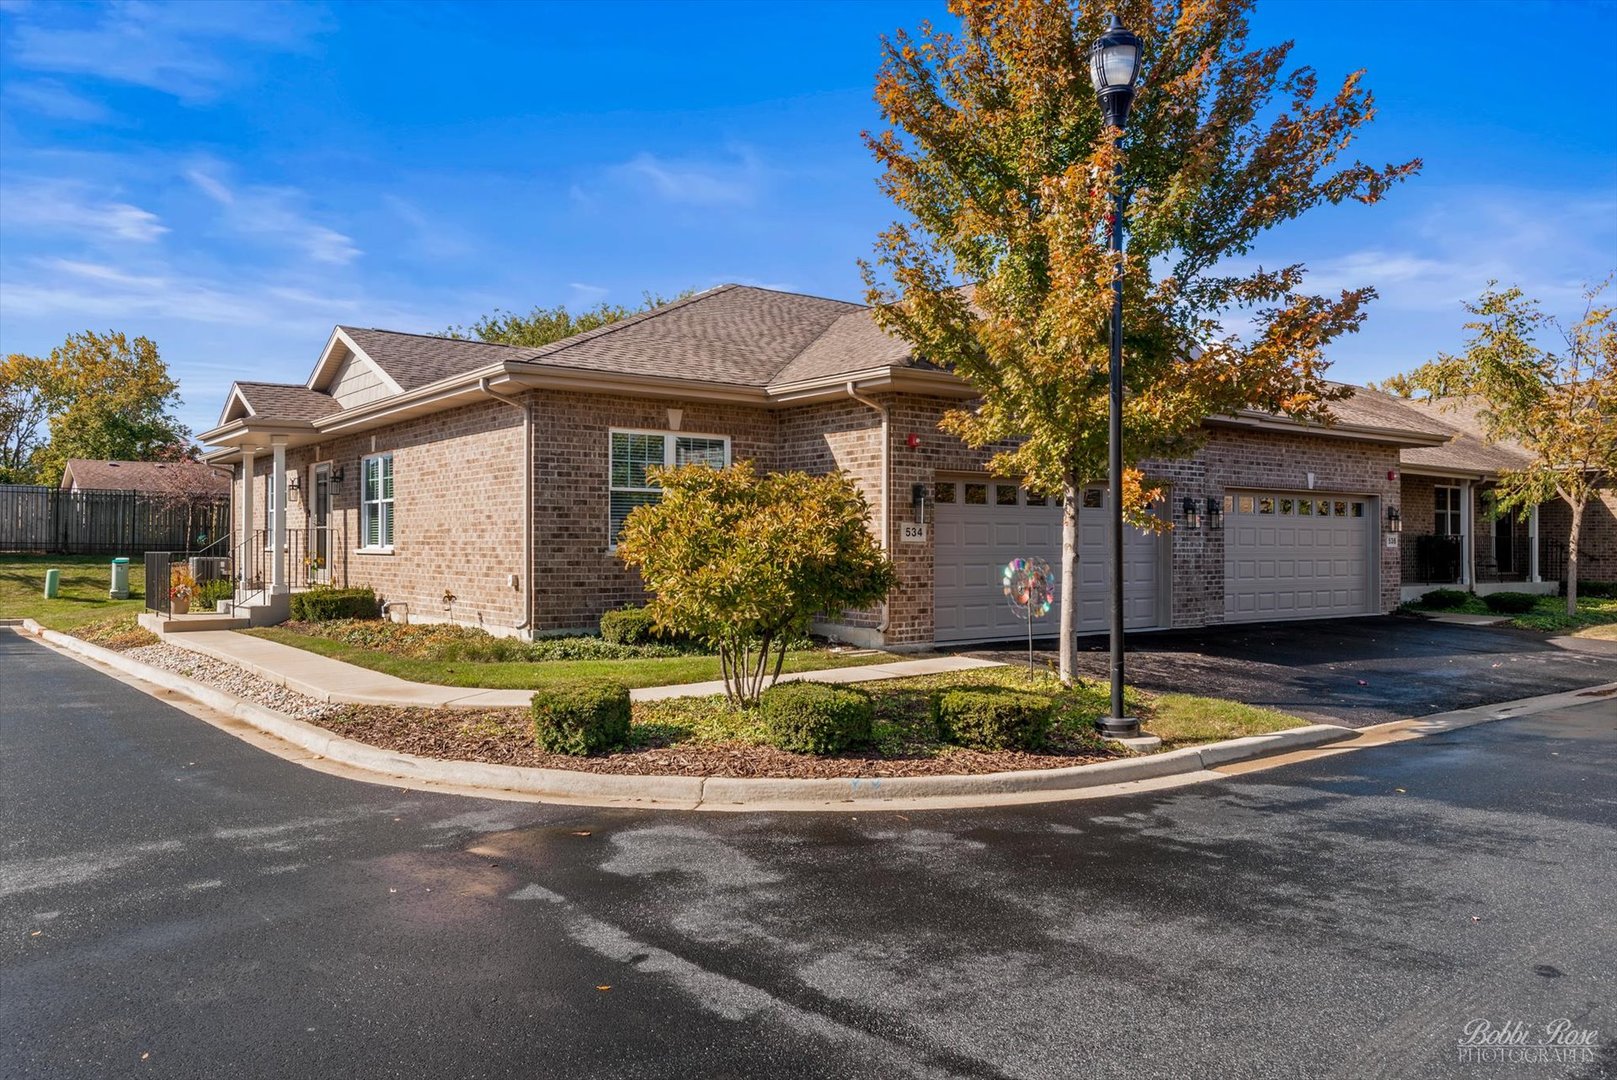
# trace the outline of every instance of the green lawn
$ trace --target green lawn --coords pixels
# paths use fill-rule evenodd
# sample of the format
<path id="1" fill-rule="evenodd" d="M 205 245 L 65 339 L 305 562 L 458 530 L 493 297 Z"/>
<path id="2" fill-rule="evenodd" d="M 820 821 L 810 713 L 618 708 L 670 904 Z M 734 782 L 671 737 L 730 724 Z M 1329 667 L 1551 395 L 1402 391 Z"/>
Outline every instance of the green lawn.
<path id="1" fill-rule="evenodd" d="M 612 679 L 632 688 L 702 682 L 722 677 L 717 656 L 688 655 L 626 659 L 479 661 L 461 659 L 451 660 L 399 655 L 280 627 L 267 627 L 244 632 L 411 681 L 441 685 L 501 689 L 532 689 L 551 682 L 568 679 Z M 783 671 L 804 671 L 887 662 L 902 658 L 883 653 L 835 654 L 820 650 L 803 650 L 788 653 Z"/>
<path id="2" fill-rule="evenodd" d="M 1417 602 L 1410 605 L 1408 610 L 1423 614 L 1458 613 L 1510 618 L 1512 627 L 1545 632 L 1564 633 L 1591 627 L 1599 627 L 1617 624 L 1617 599 L 1585 597 L 1579 597 L 1576 616 L 1567 615 L 1565 598 L 1557 596 L 1538 597 L 1532 610 L 1521 615 L 1509 616 L 1491 611 L 1480 597 L 1472 595 L 1458 607 L 1443 609 L 1425 608 Z"/>
<path id="3" fill-rule="evenodd" d="M 144 567 L 138 558 L 132 559 L 130 566 L 131 600 L 114 602 L 108 598 L 111 556 L 80 556 L 0 554 L 0 618 L 32 618 L 50 629 L 64 630 L 113 615 L 137 613 L 143 609 Z M 51 567 L 61 570 L 59 596 L 52 601 L 43 598 L 45 571 Z"/>

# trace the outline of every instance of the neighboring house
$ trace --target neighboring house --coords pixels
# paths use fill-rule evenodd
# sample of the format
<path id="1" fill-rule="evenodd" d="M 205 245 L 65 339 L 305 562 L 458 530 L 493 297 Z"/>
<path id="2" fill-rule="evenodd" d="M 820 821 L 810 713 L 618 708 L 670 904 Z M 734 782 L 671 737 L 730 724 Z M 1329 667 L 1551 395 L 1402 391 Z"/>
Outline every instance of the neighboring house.
<path id="1" fill-rule="evenodd" d="M 1493 490 L 1501 473 L 1526 467 L 1533 458 L 1520 444 L 1489 438 L 1482 416 L 1483 404 L 1475 399 L 1411 400 L 1399 403 L 1450 429 L 1452 438 L 1441 446 L 1409 449 L 1402 454 L 1403 594 L 1407 600 L 1442 585 L 1465 587 L 1480 592 L 1519 590 L 1552 592 L 1566 575 L 1571 518 L 1571 506 L 1558 498 L 1537 507 L 1523 517 L 1500 515 L 1493 506 Z M 1580 533 L 1580 578 L 1587 580 L 1617 580 L 1617 490 L 1605 487 L 1586 506 Z"/>
<path id="2" fill-rule="evenodd" d="M 232 484 L 228 473 L 204 463 L 191 461 L 165 462 L 126 461 L 89 459 L 70 459 L 65 467 L 59 488 L 68 491 L 129 491 L 178 497 L 223 498 L 229 496 Z"/>
<path id="3" fill-rule="evenodd" d="M 850 641 L 898 646 L 1016 637 L 1026 632 L 1001 595 L 1000 570 L 1011 557 L 1039 555 L 1059 568 L 1060 507 L 984 470 L 988 456 L 937 430 L 941 414 L 974 398 L 973 389 L 881 331 L 863 305 L 728 284 L 540 349 L 337 326 L 304 385 L 236 382 L 217 426 L 201 438 L 217 448 L 207 459 L 236 469 L 237 553 L 246 588 L 266 588 L 259 620 L 283 616 L 285 590 L 314 581 L 371 585 L 414 618 L 448 618 L 522 636 L 594 629 L 603 611 L 643 599 L 637 577 L 614 556 L 614 537 L 628 512 L 658 496 L 644 476 L 648 464 L 752 460 L 764 468 L 849 472 L 871 502 L 874 529 L 895 559 L 898 582 L 880 609 L 845 614 L 822 629 Z M 1326 427 L 1257 412 L 1208 419 L 1208 444 L 1189 460 L 1145 463 L 1176 526 L 1162 535 L 1129 530 L 1126 540 L 1127 622 L 1134 629 L 1387 612 L 1401 602 L 1401 549 L 1386 525 L 1402 499 L 1401 454 L 1444 446 L 1455 428 L 1378 392 L 1363 391 L 1334 407 L 1336 422 Z M 1080 517 L 1079 625 L 1083 632 L 1105 629 L 1106 495 L 1099 485 L 1084 492 Z"/>

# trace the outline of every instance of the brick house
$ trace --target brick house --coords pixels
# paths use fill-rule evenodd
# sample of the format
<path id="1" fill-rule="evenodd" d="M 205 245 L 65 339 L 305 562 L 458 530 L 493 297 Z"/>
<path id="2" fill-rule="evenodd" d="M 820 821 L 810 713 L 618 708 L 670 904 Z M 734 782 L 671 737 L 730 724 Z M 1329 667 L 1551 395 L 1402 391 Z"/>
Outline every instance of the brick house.
<path id="1" fill-rule="evenodd" d="M 728 284 L 540 349 L 337 326 L 304 385 L 239 382 L 232 387 L 217 427 L 203 435 L 211 463 L 233 467 L 241 594 L 260 622 L 285 617 L 287 590 L 316 582 L 367 584 L 413 619 L 447 619 L 523 636 L 593 630 L 602 612 L 643 598 L 637 579 L 613 554 L 614 537 L 626 513 L 657 496 L 643 478 L 648 463 L 752 460 L 762 468 L 849 472 L 871 503 L 873 529 L 895 559 L 899 582 L 878 610 L 846 613 L 823 629 L 845 640 L 901 647 L 1011 637 L 1023 632 L 999 592 L 998 569 L 1012 556 L 1041 555 L 1059 567 L 1060 508 L 985 469 L 986 456 L 937 430 L 939 416 L 974 397 L 971 388 L 880 330 L 863 305 Z M 1256 413 L 1210 419 L 1208 444 L 1191 459 L 1145 465 L 1164 486 L 1175 528 L 1158 536 L 1128 531 L 1125 570 L 1131 628 L 1386 612 L 1401 600 L 1399 537 L 1385 526 L 1403 498 L 1400 455 L 1452 442 L 1454 428 L 1381 394 L 1365 391 L 1342 403 L 1330 427 Z M 1083 496 L 1079 597 L 1081 630 L 1105 629 L 1105 496 L 1098 487 Z"/>

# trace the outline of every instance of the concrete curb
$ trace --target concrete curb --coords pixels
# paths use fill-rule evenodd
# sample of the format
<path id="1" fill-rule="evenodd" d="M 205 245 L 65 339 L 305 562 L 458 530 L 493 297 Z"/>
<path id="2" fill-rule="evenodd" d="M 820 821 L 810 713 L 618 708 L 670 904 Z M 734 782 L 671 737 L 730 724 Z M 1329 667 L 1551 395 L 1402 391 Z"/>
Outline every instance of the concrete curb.
<path id="1" fill-rule="evenodd" d="M 386 750 L 347 738 L 197 682 L 26 620 L 24 630 L 62 650 L 182 695 L 323 758 L 369 772 L 459 787 L 482 788 L 583 803 L 713 810 L 801 810 L 987 805 L 1000 802 L 1053 800 L 1090 789 L 1205 774 L 1216 765 L 1290 752 L 1354 738 L 1356 729 L 1322 723 L 1140 757 L 1055 769 L 968 775 L 809 779 L 646 776 L 581 772 L 425 758 Z"/>

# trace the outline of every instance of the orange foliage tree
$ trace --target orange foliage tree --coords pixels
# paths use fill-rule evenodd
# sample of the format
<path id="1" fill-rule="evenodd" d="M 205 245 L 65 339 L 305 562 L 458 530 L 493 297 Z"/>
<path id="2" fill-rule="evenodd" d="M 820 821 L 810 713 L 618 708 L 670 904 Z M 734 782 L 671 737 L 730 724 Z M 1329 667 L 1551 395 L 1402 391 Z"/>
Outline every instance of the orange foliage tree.
<path id="1" fill-rule="evenodd" d="M 1265 268 L 1245 262 L 1260 234 L 1323 203 L 1375 202 L 1421 164 L 1369 165 L 1343 156 L 1375 109 L 1356 72 L 1325 96 L 1312 69 L 1287 67 L 1291 45 L 1250 46 L 1247 0 L 1116 0 L 1115 11 L 1142 40 L 1143 73 L 1125 134 L 1107 127 L 1087 69 L 1089 44 L 1102 33 L 1105 10 L 1053 0 L 952 0 L 958 33 L 924 25 L 886 40 L 875 95 L 890 128 L 864 137 L 883 171 L 879 184 L 905 216 L 879 235 L 875 261 L 863 267 L 879 323 L 980 389 L 979 402 L 948 414 L 942 426 L 976 448 L 1011 439 L 1017 447 L 994 454 L 990 467 L 1064 501 L 1062 581 L 1076 582 L 1076 518 L 1080 488 L 1106 478 L 1108 323 L 1114 274 L 1121 274 L 1125 293 L 1125 514 L 1134 524 L 1160 529 L 1148 506 L 1159 497 L 1134 466 L 1143 459 L 1182 456 L 1196 449 L 1205 417 L 1254 407 L 1320 420 L 1346 391 L 1325 381 L 1325 347 L 1357 326 L 1374 291 L 1366 286 L 1325 297 L 1304 292 L 1302 265 Z M 1118 194 L 1127 201 L 1128 252 L 1120 261 L 1107 250 L 1107 224 Z M 1075 603 L 1061 604 L 1061 676 L 1073 678 Z"/>

